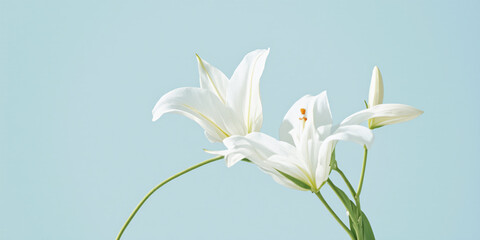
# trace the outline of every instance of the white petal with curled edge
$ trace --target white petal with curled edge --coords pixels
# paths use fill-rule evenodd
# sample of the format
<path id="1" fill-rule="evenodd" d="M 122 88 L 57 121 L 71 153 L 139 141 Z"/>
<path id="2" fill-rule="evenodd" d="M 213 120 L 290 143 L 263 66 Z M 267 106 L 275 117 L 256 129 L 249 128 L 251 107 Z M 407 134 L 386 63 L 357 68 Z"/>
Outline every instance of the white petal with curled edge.
<path id="1" fill-rule="evenodd" d="M 361 145 L 366 145 L 368 149 L 373 142 L 374 136 L 372 131 L 366 127 L 358 125 L 347 125 L 338 127 L 335 132 L 324 140 L 321 145 L 318 156 L 318 162 L 316 170 L 316 178 L 317 188 L 320 187 L 323 182 L 327 180 L 330 170 L 330 164 L 331 156 L 336 144 L 336 142 L 340 140 L 345 141 L 351 141 L 357 143 Z"/>
<path id="2" fill-rule="evenodd" d="M 227 167 L 230 167 L 234 165 L 240 161 L 245 158 L 245 154 L 242 153 L 242 151 L 234 151 L 238 149 L 216 150 L 218 151 L 212 150 L 206 150 L 204 149 L 205 152 L 216 155 L 223 155 L 226 161 Z M 233 136 L 233 138 L 237 137 L 239 136 Z"/>
<path id="3" fill-rule="evenodd" d="M 231 167 L 232 166 L 238 162 L 245 158 L 244 155 L 239 152 L 236 152 L 228 150 L 208 150 L 204 149 L 204 151 L 210 154 L 224 156 L 224 158 L 226 161 L 227 167 Z"/>
<path id="4" fill-rule="evenodd" d="M 228 84 L 228 79 L 224 73 L 196 55 L 197 59 L 200 79 L 200 84 L 201 88 L 209 90 L 217 95 L 221 102 L 226 103 L 226 91 Z"/>
<path id="5" fill-rule="evenodd" d="M 259 87 L 259 82 L 265 66 L 266 59 L 269 53 L 269 49 L 262 49 L 253 51 L 247 54 L 234 72 L 227 89 L 227 103 L 231 108 L 236 110 L 237 117 L 244 120 L 245 126 L 244 133 L 242 135 L 260 130 L 263 121 L 262 108 Z"/>
<path id="6" fill-rule="evenodd" d="M 308 120 L 313 120 L 315 128 L 319 128 L 320 126 L 331 125 L 332 123 L 332 117 L 326 91 L 324 91 L 313 98 L 315 99 L 312 108 L 312 114 L 313 118 Z"/>
<path id="7" fill-rule="evenodd" d="M 209 141 L 212 142 L 219 142 L 221 141 L 218 135 L 214 134 L 216 135 L 212 135 L 211 133 L 208 133 L 210 132 L 206 130 L 205 129 L 204 134 Z"/>
<path id="8" fill-rule="evenodd" d="M 334 149 L 337 141 L 325 141 L 321 146 L 320 151 L 319 149 L 318 161 L 316 171 L 315 173 L 316 187 L 318 189 L 321 187 L 324 182 L 328 180 L 330 171 L 330 166 L 331 156 Z"/>
<path id="9" fill-rule="evenodd" d="M 369 119 L 373 118 L 376 127 L 403 122 L 414 119 L 423 113 L 422 111 L 410 106 L 402 104 L 381 104 L 372 107 L 368 109 L 360 111 L 351 115 L 342 121 L 341 125 L 350 125 L 359 124 Z"/>
<path id="10" fill-rule="evenodd" d="M 223 143 L 227 148 L 227 150 L 225 150 L 225 159 L 227 163 L 227 166 L 230 167 L 240 161 L 244 158 L 251 160 L 247 157 L 251 157 L 254 153 L 253 154 L 254 149 L 249 144 L 247 139 L 243 136 L 236 135 L 228 138 L 224 139 Z"/>
<path id="11" fill-rule="evenodd" d="M 345 126 L 341 126 L 336 129 L 334 133 L 327 138 L 326 138 L 324 142 L 336 140 L 336 141 L 340 140 L 345 141 L 349 141 L 362 145 L 366 145 L 369 149 L 373 143 L 374 137 L 373 133 L 369 128 L 359 125 L 347 125 Z"/>
<path id="12" fill-rule="evenodd" d="M 242 153 L 244 157 L 254 162 L 258 162 L 260 166 L 261 164 L 269 158 L 274 155 L 281 155 L 289 157 L 293 159 L 296 153 L 295 147 L 287 143 L 279 141 L 272 137 L 263 133 L 258 132 L 254 132 L 249 134 L 245 136 L 234 136 L 224 139 L 223 143 L 228 149 L 231 153 L 235 152 Z M 255 159 L 251 159 L 252 156 Z"/>
<path id="13" fill-rule="evenodd" d="M 229 110 L 220 101 L 215 94 L 206 89 L 186 87 L 172 90 L 160 98 L 152 111 L 153 117 L 152 121 L 155 121 L 165 113 L 172 112 L 183 115 L 195 121 L 206 131 L 210 141 L 215 142 L 219 142 L 229 136 L 224 123 L 233 120 L 223 119 L 232 115 L 230 114 L 226 114 Z"/>
<path id="14" fill-rule="evenodd" d="M 306 191 L 306 189 L 300 187 L 288 179 L 283 176 L 275 175 L 271 173 L 267 172 L 266 173 L 270 175 L 271 175 L 274 180 L 275 181 L 280 184 L 286 187 L 293 189 L 302 191 Z"/>
<path id="15" fill-rule="evenodd" d="M 286 178 L 278 171 L 281 171 L 308 184 L 309 182 L 306 172 L 302 167 L 301 162 L 297 156 L 295 147 L 287 143 L 275 139 L 265 134 L 257 132 L 253 132 L 246 136 L 233 136 L 224 140 L 224 144 L 227 146 L 229 153 L 229 157 L 234 158 L 233 160 L 228 159 L 227 162 L 233 162 L 240 159 L 247 158 L 267 173 L 277 178 L 277 180 Z M 293 184 L 283 184 L 291 188 Z M 283 181 L 291 181 L 287 179 Z M 277 182 L 282 183 L 282 180 Z"/>
<path id="16" fill-rule="evenodd" d="M 309 174 L 306 170 L 301 168 L 292 162 L 285 156 L 278 155 L 274 155 L 268 159 L 268 163 L 273 170 L 271 171 L 265 171 L 265 168 L 262 168 L 265 172 L 272 176 L 272 177 L 276 182 L 289 188 L 292 188 L 298 190 L 305 191 L 309 191 L 312 187 L 312 179 Z M 302 185 L 306 185 L 304 188 L 296 184 L 293 179 L 290 179 L 286 176 L 284 174 L 288 174 L 288 175 L 303 183 Z"/>

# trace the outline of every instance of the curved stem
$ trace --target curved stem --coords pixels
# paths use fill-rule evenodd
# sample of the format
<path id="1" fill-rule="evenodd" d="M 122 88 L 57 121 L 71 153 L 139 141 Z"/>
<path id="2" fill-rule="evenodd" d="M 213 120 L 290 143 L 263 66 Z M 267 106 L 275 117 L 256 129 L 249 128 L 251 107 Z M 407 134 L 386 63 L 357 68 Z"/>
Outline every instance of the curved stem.
<path id="1" fill-rule="evenodd" d="M 351 238 L 351 239 L 355 239 L 352 233 L 348 228 L 341 220 L 329 205 L 323 197 L 320 192 L 320 191 L 314 193 L 317 195 L 317 196 L 322 202 L 328 210 L 342 227 L 348 234 Z"/>
<path id="2" fill-rule="evenodd" d="M 359 183 L 358 186 L 356 194 L 356 198 L 359 198 L 362 188 L 364 177 L 366 167 L 367 155 L 368 150 L 367 149 L 365 145 L 364 147 L 364 157 L 363 161 L 362 170 Z"/>
<path id="3" fill-rule="evenodd" d="M 352 196 L 354 199 L 356 196 L 356 194 L 354 189 L 350 182 L 346 177 L 344 173 L 338 168 L 338 165 L 337 168 L 334 170 L 337 171 L 339 173 L 349 189 Z"/>
<path id="4" fill-rule="evenodd" d="M 142 206 L 151 195 L 160 188 L 167 183 L 176 178 L 197 168 L 212 162 L 222 159 L 225 156 L 217 156 L 190 167 L 174 175 L 162 182 L 152 189 L 141 201 L 136 207 L 127 220 L 120 231 L 116 239 L 116 240 L 120 239 L 123 233 L 133 218 Z"/>

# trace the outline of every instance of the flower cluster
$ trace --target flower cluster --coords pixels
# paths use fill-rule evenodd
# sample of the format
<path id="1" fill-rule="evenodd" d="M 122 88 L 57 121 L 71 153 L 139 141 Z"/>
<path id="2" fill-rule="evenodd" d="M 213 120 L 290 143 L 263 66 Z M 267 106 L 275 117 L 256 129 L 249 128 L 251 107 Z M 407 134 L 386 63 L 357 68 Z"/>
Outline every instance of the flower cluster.
<path id="1" fill-rule="evenodd" d="M 201 88 L 180 88 L 167 93 L 158 101 L 153 110 L 153 120 L 160 118 L 164 113 L 174 112 L 187 116 L 204 128 L 207 138 L 213 142 L 223 142 L 227 149 L 222 151 L 209 151 L 210 153 L 224 155 L 229 167 L 243 159 L 250 160 L 279 183 L 287 187 L 315 192 L 327 181 L 331 168 L 331 157 L 338 140 L 351 141 L 369 148 L 374 140 L 372 129 L 413 119 L 424 112 L 410 106 L 401 104 L 383 104 L 383 81 L 379 69 L 375 66 L 372 75 L 367 109 L 354 113 L 339 124 L 333 124 L 326 91 L 314 96 L 306 95 L 295 102 L 285 116 L 280 128 L 279 140 L 260 132 L 263 118 L 259 90 L 259 83 L 269 51 L 270 50 L 256 50 L 247 54 L 235 71 L 230 80 L 219 70 L 197 56 Z M 368 121 L 368 128 L 359 124 Z"/>
<path id="2" fill-rule="evenodd" d="M 152 112 L 154 122 L 166 113 L 172 112 L 183 115 L 195 121 L 204 129 L 207 139 L 212 142 L 223 142 L 226 149 L 219 151 L 207 151 L 218 156 L 195 165 L 169 178 L 150 191 L 135 209 L 126 222 L 117 237 L 118 240 L 143 203 L 157 190 L 170 181 L 194 169 L 225 157 L 228 168 L 243 160 L 248 160 L 256 165 L 280 184 L 286 187 L 315 193 L 352 240 L 375 240 L 373 231 L 365 214 L 360 207 L 360 195 L 364 179 L 367 151 L 371 147 L 374 137 L 372 130 L 387 125 L 403 122 L 416 118 L 423 112 L 406 104 L 383 104 L 383 80 L 378 67 L 374 67 L 370 86 L 367 108 L 352 114 L 338 124 L 333 124 L 326 91 L 314 96 L 307 95 L 296 101 L 286 114 L 280 127 L 279 139 L 260 132 L 263 121 L 262 107 L 259 88 L 260 79 L 264 69 L 269 49 L 259 49 L 247 54 L 236 69 L 230 79 L 222 72 L 204 60 L 197 56 L 200 79 L 200 88 L 188 87 L 175 89 L 165 94 L 156 104 Z M 335 148 L 338 141 L 351 141 L 364 146 L 364 157 L 361 175 L 356 191 L 350 182 L 340 169 L 335 158 Z M 330 186 L 346 209 L 349 220 L 349 227 L 339 218 L 319 191 L 326 182 Z M 350 192 L 351 198 L 335 185 L 329 177 L 332 171 L 336 171 L 342 177 Z M 360 124 L 368 122 L 368 127 Z"/>

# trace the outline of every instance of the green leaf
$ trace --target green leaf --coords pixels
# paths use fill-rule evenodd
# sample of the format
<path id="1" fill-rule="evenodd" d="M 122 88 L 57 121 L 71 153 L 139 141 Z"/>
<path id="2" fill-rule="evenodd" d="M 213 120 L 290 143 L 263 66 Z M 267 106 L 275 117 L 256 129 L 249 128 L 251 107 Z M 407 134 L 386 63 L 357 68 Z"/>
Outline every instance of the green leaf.
<path id="1" fill-rule="evenodd" d="M 346 208 L 349 213 L 349 219 L 350 229 L 355 237 L 355 239 L 362 240 L 375 240 L 374 234 L 371 226 L 364 212 L 360 212 L 357 206 L 348 197 L 341 189 L 334 185 L 332 181 L 328 179 L 329 184 L 338 196 Z"/>
<path id="2" fill-rule="evenodd" d="M 355 229 L 353 225 L 352 219 L 350 217 L 349 220 L 350 229 L 355 239 L 353 240 L 356 240 L 357 239 L 357 235 Z"/>
<path id="3" fill-rule="evenodd" d="M 365 214 L 362 211 L 362 217 L 361 215 L 363 226 L 363 240 L 375 240 L 374 234 L 371 226 Z"/>
<path id="4" fill-rule="evenodd" d="M 346 208 L 348 212 L 350 224 L 351 231 L 355 233 L 355 235 L 360 236 L 362 235 L 363 231 L 359 223 L 359 211 L 356 205 L 349 198 L 345 193 L 345 192 L 336 186 L 335 186 L 331 180 L 328 180 L 330 185 L 335 192 L 338 196 Z"/>
<path id="5" fill-rule="evenodd" d="M 360 225 L 362 229 L 363 235 L 361 239 L 364 240 L 375 240 L 374 234 L 371 226 L 364 212 L 362 212 L 362 214 L 360 218 L 360 222 L 359 225 Z M 357 236 L 352 219 L 349 219 L 350 227 L 350 228 L 352 232 L 355 237 Z"/>
<path id="6" fill-rule="evenodd" d="M 353 219 L 357 219 L 358 215 L 357 212 L 357 208 L 355 205 L 349 198 L 345 193 L 344 191 L 339 188 L 330 181 L 332 180 L 329 180 L 331 186 L 338 196 L 344 205 L 347 209 L 349 213 L 349 216 L 353 217 Z"/>
<path id="7" fill-rule="evenodd" d="M 302 181 L 292 176 L 277 169 L 274 169 L 277 171 L 285 177 L 294 183 L 298 186 L 307 190 L 311 190 L 311 187 L 309 185 Z"/>

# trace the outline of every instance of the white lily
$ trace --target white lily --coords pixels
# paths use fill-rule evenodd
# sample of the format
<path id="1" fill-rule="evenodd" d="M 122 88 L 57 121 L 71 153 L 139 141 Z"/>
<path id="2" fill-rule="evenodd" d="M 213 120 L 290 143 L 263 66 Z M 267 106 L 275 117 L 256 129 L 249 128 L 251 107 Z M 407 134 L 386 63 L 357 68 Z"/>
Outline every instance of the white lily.
<path id="1" fill-rule="evenodd" d="M 351 124 L 357 124 L 368 119 L 368 124 L 370 129 L 378 128 L 387 125 L 403 122 L 414 119 L 423 113 L 422 111 L 410 106 L 402 104 L 383 104 L 384 90 L 383 82 L 381 74 L 377 66 L 375 66 L 372 73 L 369 94 L 368 109 L 360 112 L 359 111 L 345 120 Z"/>
<path id="2" fill-rule="evenodd" d="M 212 142 L 220 142 L 224 139 L 234 135 L 243 135 L 260 130 L 263 120 L 262 109 L 259 88 L 259 81 L 264 69 L 266 59 L 269 53 L 269 49 L 254 50 L 246 55 L 234 72 L 230 80 L 219 70 L 202 59 L 197 55 L 198 64 L 200 79 L 200 88 L 191 87 L 187 87 L 175 89 L 162 96 L 155 106 L 152 112 L 154 121 L 158 120 L 164 113 L 173 112 L 183 115 L 197 122 L 205 131 L 206 137 Z"/>
<path id="3" fill-rule="evenodd" d="M 338 140 L 352 141 L 369 147 L 373 141 L 373 132 L 366 127 L 358 125 L 332 125 L 332 119 L 326 91 L 316 96 L 304 96 L 295 103 L 286 114 L 280 129 L 280 141 L 263 133 L 252 133 L 246 136 L 236 136 L 223 140 L 228 149 L 227 165 L 231 166 L 245 157 L 257 165 L 264 171 L 273 177 L 273 179 L 284 186 L 299 190 L 317 192 L 328 178 L 331 169 L 330 164 L 332 153 Z"/>

